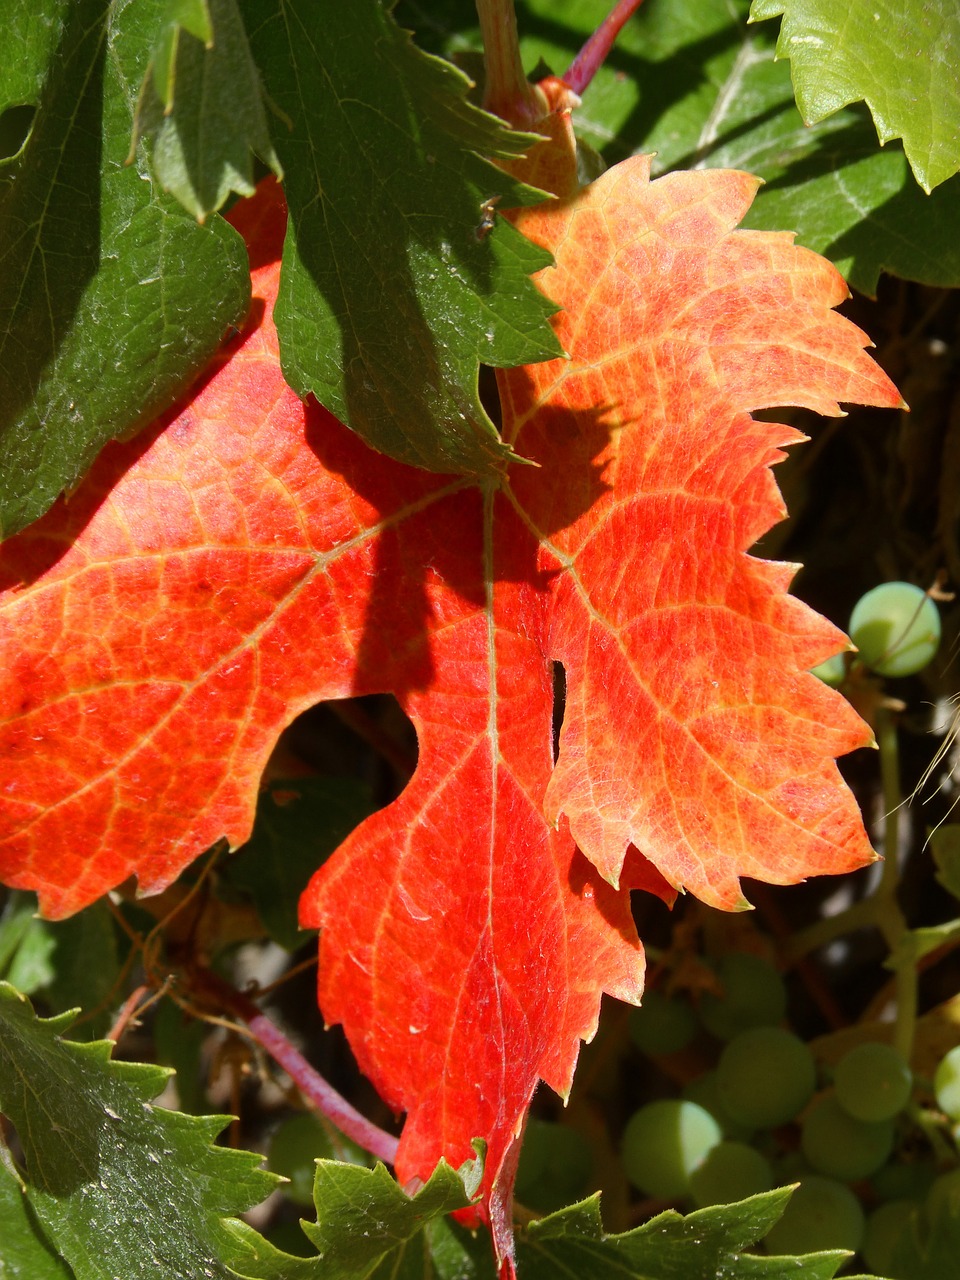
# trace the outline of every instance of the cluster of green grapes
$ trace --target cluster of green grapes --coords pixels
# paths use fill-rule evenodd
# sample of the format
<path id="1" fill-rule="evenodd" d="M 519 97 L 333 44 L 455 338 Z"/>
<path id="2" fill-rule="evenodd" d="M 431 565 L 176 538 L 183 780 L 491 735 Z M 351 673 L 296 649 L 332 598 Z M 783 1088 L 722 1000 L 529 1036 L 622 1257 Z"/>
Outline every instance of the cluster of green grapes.
<path id="1" fill-rule="evenodd" d="M 731 953 L 717 966 L 723 996 L 706 995 L 696 1010 L 686 999 L 651 990 L 631 1017 L 631 1038 L 645 1053 L 657 1055 L 682 1051 L 705 1029 L 722 1042 L 715 1067 L 688 1084 L 681 1097 L 648 1102 L 629 1118 L 620 1149 L 627 1179 L 646 1196 L 700 1207 L 734 1201 L 779 1185 L 799 1183 L 784 1215 L 763 1243 L 770 1254 L 791 1254 L 838 1247 L 860 1252 L 866 1264 L 880 1275 L 896 1275 L 894 1258 L 903 1231 L 920 1234 L 953 1196 L 960 1196 L 960 1168 L 939 1172 L 932 1159 L 905 1159 L 920 1137 L 908 1112 L 915 1088 L 910 1067 L 895 1049 L 884 1043 L 863 1041 L 848 1051 L 829 1073 L 818 1068 L 808 1044 L 780 1025 L 786 1012 L 786 990 L 779 972 L 759 955 Z M 960 1051 L 957 1047 L 942 1060 L 933 1083 L 937 1106 L 956 1125 L 960 1115 Z"/>

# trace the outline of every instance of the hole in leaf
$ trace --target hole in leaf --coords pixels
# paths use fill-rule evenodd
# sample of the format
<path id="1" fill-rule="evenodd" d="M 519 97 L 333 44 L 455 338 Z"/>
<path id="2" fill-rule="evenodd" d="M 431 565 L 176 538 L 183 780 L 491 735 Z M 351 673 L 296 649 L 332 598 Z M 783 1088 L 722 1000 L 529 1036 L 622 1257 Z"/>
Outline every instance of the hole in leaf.
<path id="1" fill-rule="evenodd" d="M 558 758 L 560 747 L 560 737 L 565 711 L 566 689 L 566 679 L 564 667 L 561 662 L 555 660 L 552 664 L 553 688 L 552 739 L 553 747 L 553 759 L 555 764 Z"/>
<path id="2" fill-rule="evenodd" d="M 502 409 L 495 369 L 489 366 L 481 365 L 479 369 L 478 384 L 478 390 L 481 403 L 488 416 L 499 432 L 502 428 Z"/>
<path id="3" fill-rule="evenodd" d="M 400 794 L 416 767 L 418 755 L 417 735 L 412 723 L 393 695 L 377 694 L 321 703 L 300 715 L 282 734 L 275 756 L 296 758 L 310 769 L 327 776 L 349 775 L 359 779 L 370 787 L 376 808 L 384 807 Z M 276 777 L 283 771 L 283 764 L 275 759 L 271 770 Z"/>
<path id="4" fill-rule="evenodd" d="M 22 1174 L 26 1165 L 24 1149 L 15 1125 L 9 1117 L 0 1112 L 0 1148 L 5 1148 L 18 1171 Z"/>
<path id="5" fill-rule="evenodd" d="M 37 110 L 33 105 L 24 104 L 10 107 L 0 115 L 0 160 L 12 158 L 22 149 L 30 133 Z"/>
<path id="6" fill-rule="evenodd" d="M 248 841 L 220 865 L 218 876 L 256 905 L 269 937 L 287 951 L 296 951 L 308 937 L 299 927 L 299 899 L 314 874 L 364 819 L 392 802 L 405 787 L 417 764 L 417 739 L 413 725 L 393 696 L 377 695 L 318 704 L 299 716 L 282 734 L 263 773 L 254 829 Z"/>

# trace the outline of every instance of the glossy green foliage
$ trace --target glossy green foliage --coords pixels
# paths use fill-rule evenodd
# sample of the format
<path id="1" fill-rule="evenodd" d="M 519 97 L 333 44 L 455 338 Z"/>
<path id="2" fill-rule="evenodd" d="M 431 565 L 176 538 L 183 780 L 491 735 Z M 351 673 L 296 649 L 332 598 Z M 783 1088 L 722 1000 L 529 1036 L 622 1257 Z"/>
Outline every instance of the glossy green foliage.
<path id="1" fill-rule="evenodd" d="M 23 147 L 0 166 L 0 480 L 0 537 L 9 535 L 38 517 L 82 476 L 103 444 L 151 421 L 205 367 L 228 327 L 243 320 L 250 296 L 246 257 L 240 238 L 219 218 L 201 226 L 155 181 L 142 148 L 128 162 L 134 107 L 150 56 L 149 5 L 113 6 L 103 0 L 47 1 L 37 6 L 2 0 L 0 18 L 6 46 L 18 55 L 0 62 L 0 110 L 36 106 Z"/>
<path id="2" fill-rule="evenodd" d="M 154 0 L 153 7 L 157 28 L 149 71 L 139 94 L 134 135 L 149 137 L 151 158 L 158 181 L 200 221 L 221 207 L 231 192 L 248 196 L 254 191 L 254 154 L 282 178 L 269 132 L 268 110 L 236 0 Z"/>
<path id="3" fill-rule="evenodd" d="M 0 987 L 0 1109 L 14 1125 L 24 1147 L 26 1192 L 33 1218 L 50 1248 L 69 1263 L 79 1280 L 91 1276 L 130 1280 L 160 1276 L 226 1277 L 231 1274 L 223 1258 L 230 1242 L 224 1224 L 228 1215 L 244 1211 L 265 1197 L 276 1180 L 259 1169 L 260 1157 L 212 1145 L 225 1117 L 197 1118 L 169 1112 L 151 1103 L 168 1076 L 162 1068 L 109 1061 L 109 1043 L 80 1044 L 62 1038 L 71 1017 L 39 1021 L 26 999 L 4 982 Z"/>
<path id="4" fill-rule="evenodd" d="M 40 993 L 49 1012 L 61 1013 L 78 1008 L 88 1011 L 83 1020 L 72 1028 L 72 1037 L 84 1040 L 97 1038 L 107 1033 L 112 1016 L 110 999 L 120 971 L 121 959 L 113 916 L 106 900 L 96 904 L 89 910 L 57 923 L 39 918 L 35 895 L 24 892 L 11 893 L 0 915 L 0 979 L 6 980 L 22 994 L 33 996 Z"/>
<path id="5" fill-rule="evenodd" d="M 0 1223 L 3 1229 L 0 1238 L 0 1280 L 72 1280 L 73 1274 L 65 1262 L 59 1258 L 36 1224 L 18 1178 L 4 1162 L 0 1161 Z"/>
<path id="6" fill-rule="evenodd" d="M 244 9 L 267 92 L 286 122 L 274 129 L 291 215 L 276 313 L 284 375 L 301 396 L 311 393 L 369 444 L 399 460 L 437 471 L 491 476 L 500 472 L 512 456 L 479 402 L 478 365 L 506 366 L 545 359 L 560 352 L 546 319 L 552 308 L 527 277 L 549 260 L 500 217 L 488 234 L 480 230 L 485 202 L 495 198 L 502 209 L 538 201 L 541 196 L 509 177 L 486 157 L 508 157 L 523 152 L 530 142 L 467 101 L 468 81 L 452 65 L 422 53 L 377 0 L 358 0 L 348 6 L 319 6 L 310 0 L 271 5 L 245 0 Z"/>
<path id="7" fill-rule="evenodd" d="M 301 1223 L 304 1232 L 317 1251 L 316 1257 L 296 1258 L 272 1247 L 252 1229 L 239 1222 L 229 1226 L 234 1239 L 233 1265 L 242 1276 L 265 1280 L 429 1280 L 447 1275 L 434 1256 L 435 1229 L 439 1228 L 441 1241 L 447 1236 L 442 1216 L 468 1205 L 477 1184 L 481 1161 L 469 1162 L 458 1172 L 441 1162 L 427 1183 L 411 1197 L 406 1195 L 381 1163 L 371 1169 L 321 1159 L 318 1165 L 313 1189 L 318 1221 Z"/>
<path id="8" fill-rule="evenodd" d="M 602 1229 L 596 1198 L 530 1225 L 518 1251 L 523 1280 L 556 1280 L 557 1276 L 589 1277 L 595 1280 L 707 1280 L 723 1276 L 749 1275 L 752 1280 L 778 1280 L 787 1275 L 798 1280 L 830 1280 L 849 1255 L 828 1249 L 803 1257 L 743 1257 L 743 1252 L 766 1235 L 783 1212 L 792 1191 L 782 1187 L 734 1205 L 713 1206 L 684 1216 L 672 1211 L 661 1213 L 639 1228 L 617 1235 L 606 1235 Z"/>
<path id="9" fill-rule="evenodd" d="M 798 104 L 806 122 L 814 125 L 844 106 L 863 100 L 869 105 L 881 144 L 900 137 L 918 182 L 928 191 L 960 171 L 960 82 L 956 73 L 960 60 L 960 12 L 954 0 L 849 0 L 841 5 L 832 0 L 753 0 L 751 21 L 783 15 L 777 55 L 790 59 Z"/>

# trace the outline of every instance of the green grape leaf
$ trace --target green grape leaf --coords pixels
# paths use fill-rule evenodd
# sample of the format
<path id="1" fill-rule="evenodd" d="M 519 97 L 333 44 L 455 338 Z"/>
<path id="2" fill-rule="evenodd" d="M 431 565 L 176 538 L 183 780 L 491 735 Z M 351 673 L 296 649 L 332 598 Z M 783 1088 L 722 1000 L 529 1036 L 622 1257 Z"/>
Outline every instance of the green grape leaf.
<path id="1" fill-rule="evenodd" d="M 182 33 L 186 32 L 208 48 L 214 45 L 214 26 L 207 0 L 167 0 L 162 16 L 162 25 L 156 41 L 145 85 L 151 81 L 165 112 L 172 112 L 175 102 L 175 93 L 179 47 Z"/>
<path id="2" fill-rule="evenodd" d="M 35 895 L 30 894 L 32 901 L 26 909 L 29 913 L 24 930 L 2 976 L 23 994 L 32 996 L 53 981 L 56 975 L 54 964 L 55 941 L 52 935 L 36 917 L 37 906 Z"/>
<path id="3" fill-rule="evenodd" d="M 73 1273 L 63 1260 L 58 1257 L 44 1236 L 31 1212 L 19 1180 L 5 1162 L 0 1151 L 0 1222 L 2 1229 L 0 1236 L 0 1280 L 73 1280 Z"/>
<path id="4" fill-rule="evenodd" d="M 245 0 L 245 12 L 268 94 L 291 124 L 277 127 L 274 140 L 286 173 L 285 192 L 291 214 L 276 313 L 284 375 L 301 397 L 311 393 L 370 445 L 402 461 L 432 470 L 484 476 L 501 472 L 513 456 L 481 406 L 477 385 L 479 365 L 508 366 L 555 357 L 560 351 L 547 319 L 552 308 L 528 277 L 549 260 L 500 216 L 488 234 L 483 210 L 529 204 L 541 198 L 483 157 L 507 157 L 522 152 L 530 140 L 467 102 L 468 81 L 453 66 L 419 51 L 378 0 L 319 6 L 312 0 L 288 0 L 282 5 Z"/>
<path id="5" fill-rule="evenodd" d="M 0 917 L 0 978 L 11 982 L 27 995 L 31 993 L 21 981 L 14 982 L 10 975 L 12 970 L 21 963 L 20 956 L 30 937 L 37 909 L 36 896 L 32 893 L 12 891 L 7 895 Z M 36 989 L 49 979 L 49 972 L 45 967 L 32 989 Z"/>
<path id="6" fill-rule="evenodd" d="M 106 900 L 101 900 L 76 915 L 58 922 L 35 920 L 34 927 L 43 929 L 53 942 L 50 957 L 52 975 L 43 992 L 44 1001 L 50 1012 L 58 1014 L 82 1007 L 86 1015 L 72 1030 L 71 1037 L 84 1040 L 100 1038 L 108 1031 L 120 1002 L 119 995 L 114 1006 L 109 1003 L 120 974 L 121 960 L 113 914 Z M 11 977 L 11 985 L 18 986 L 17 982 Z"/>
<path id="7" fill-rule="evenodd" d="M 714 1280 L 720 1276 L 780 1280 L 788 1274 L 798 1280 L 831 1280 L 850 1255 L 839 1249 L 790 1258 L 746 1255 L 742 1252 L 760 1240 L 781 1216 L 792 1191 L 788 1186 L 734 1204 L 709 1207 L 683 1216 L 669 1209 L 634 1230 L 613 1236 L 603 1232 L 597 1196 L 530 1224 L 518 1239 L 518 1271 L 523 1280 L 554 1280 L 558 1276 L 589 1276 L 591 1280 Z"/>
<path id="8" fill-rule="evenodd" d="M 960 7 L 952 0 L 826 0 L 752 0 L 751 22 L 783 15 L 777 53 L 791 62 L 797 102 L 806 123 L 816 124 L 840 108 L 864 100 L 870 109 L 881 144 L 900 137 L 917 180 L 928 192 L 960 170 Z"/>
<path id="9" fill-rule="evenodd" d="M 647 56 L 654 64 L 644 75 L 651 103 L 664 102 L 663 110 L 652 108 L 644 139 L 637 149 L 657 151 L 657 168 L 718 167 L 742 169 L 758 174 L 765 181 L 743 225 L 760 230 L 794 230 L 800 242 L 831 259 L 853 287 L 873 296 L 881 270 L 926 284 L 960 286 L 960 238 L 956 233 L 956 210 L 960 192 L 960 177 L 928 196 L 915 184 L 900 145 L 878 149 L 875 132 L 863 108 L 849 108 L 809 128 L 795 106 L 787 63 L 777 62 L 770 30 L 745 25 L 746 3 L 737 4 L 734 18 L 718 0 L 707 3 L 715 29 L 707 40 L 692 38 L 691 6 L 684 0 L 677 15 L 660 15 Z M 669 82 L 680 79 L 691 88 L 683 94 L 668 91 Z"/>
<path id="10" fill-rule="evenodd" d="M 223 864 L 221 875 L 226 883 L 248 894 L 256 905 L 270 938 L 291 952 L 313 935 L 299 928 L 297 916 L 299 898 L 314 872 L 360 822 L 374 810 L 370 788 L 353 778 L 310 777 L 273 781 L 259 796 L 253 832 L 248 842 Z"/>
<path id="11" fill-rule="evenodd" d="M 753 172 L 765 180 L 743 225 L 759 229 L 796 231 L 799 242 L 830 258 L 855 289 L 874 295 L 881 271 L 930 285 L 960 287 L 960 236 L 956 235 L 960 178 L 951 179 L 928 196 L 917 186 L 898 142 L 881 149 L 865 106 L 848 108 L 812 127 L 805 126 L 795 104 L 788 63 L 775 61 L 775 28 L 747 25 L 749 0 L 673 0 L 668 4 L 645 4 L 626 26 L 575 115 L 577 135 L 611 164 L 635 152 L 656 152 L 653 173 L 688 167 L 728 167 Z M 531 69 L 541 60 L 561 74 L 608 10 L 606 0 L 572 0 L 559 11 L 552 0 L 524 0 L 519 17 L 524 65 Z M 436 50 L 450 52 L 464 44 L 458 24 L 467 1 L 450 6 L 446 24 L 431 9 L 429 30 Z M 421 21 L 420 7 L 408 0 L 397 8 L 402 21 Z"/>
<path id="12" fill-rule="evenodd" d="M 936 878 L 945 889 L 955 897 L 960 899 L 960 823 L 948 823 L 940 826 L 931 832 L 929 838 L 929 845 L 937 869 Z"/>
<path id="13" fill-rule="evenodd" d="M 443 1230 L 437 1235 L 430 1229 L 446 1215 L 469 1204 L 479 1184 L 482 1160 L 469 1161 L 458 1172 L 442 1161 L 426 1183 L 412 1197 L 407 1196 L 381 1163 L 372 1168 L 321 1159 L 318 1163 L 313 1192 L 318 1221 L 301 1223 L 302 1229 L 317 1250 L 317 1256 L 304 1259 L 281 1253 L 241 1222 L 229 1224 L 237 1248 L 231 1265 L 243 1275 L 261 1280 L 424 1280 L 435 1276 L 440 1280 L 446 1272 L 433 1268 L 433 1243 L 452 1260 L 465 1255 L 451 1234 Z"/>
<path id="14" fill-rule="evenodd" d="M 41 515 L 64 490 L 75 486 L 103 444 L 151 421 L 202 370 L 230 325 L 242 321 L 249 303 L 249 278 L 244 245 L 219 217 L 201 227 L 152 179 L 142 147 L 126 165 L 135 99 L 150 57 L 149 4 L 113 5 L 104 0 L 78 0 L 57 6 L 48 2 L 49 25 L 30 21 L 35 9 L 16 0 L 0 0 L 0 27 L 10 48 L 10 30 L 23 36 L 27 78 L 3 75 L 6 97 L 38 108 L 26 144 L 4 171 L 9 180 L 0 183 L 0 367 L 9 372 L 0 380 L 0 536 L 8 536 Z"/>
<path id="15" fill-rule="evenodd" d="M 0 982 L 0 1109 L 15 1126 L 26 1156 L 26 1195 L 38 1225 L 80 1280 L 154 1280 L 158 1276 L 224 1278 L 233 1275 L 222 1258 L 232 1244 L 225 1217 L 247 1209 L 266 1196 L 277 1180 L 258 1168 L 260 1156 L 211 1145 L 225 1117 L 193 1117 L 163 1110 L 149 1102 L 162 1088 L 169 1073 L 162 1068 L 110 1061 L 110 1043 L 83 1044 L 61 1038 L 71 1015 L 39 1020 L 26 999 L 8 984 Z"/>
<path id="16" fill-rule="evenodd" d="M 939 287 L 960 286 L 960 238 L 956 233 L 956 211 L 960 197 L 960 176 L 952 178 L 927 196 L 915 185 L 902 150 L 895 145 L 878 152 L 867 134 L 869 123 L 844 113 L 848 125 L 823 140 L 815 155 L 779 176 L 771 174 L 760 205 L 744 223 L 758 229 L 799 228 L 801 242 L 832 260 L 854 289 L 875 297 L 880 272 Z"/>
<path id="17" fill-rule="evenodd" d="M 63 19 L 70 0 L 42 0 L 26 5 L 14 0 L 3 0 L 0 7 L 5 42 L 8 49 L 16 50 L 16 57 L 7 56 L 0 61 L 0 112 L 36 102 L 43 84 L 48 63 L 56 45 L 57 30 Z"/>
<path id="18" fill-rule="evenodd" d="M 59 1013 L 81 1007 L 96 1013 L 84 1018 L 73 1031 L 76 1039 L 92 1039 L 104 1035 L 110 1024 L 112 1014 L 106 1004 L 121 969 L 112 914 L 106 902 L 102 901 L 68 919 L 56 922 L 40 919 L 35 894 L 14 892 L 10 894 L 0 918 L 0 976 L 26 996 L 41 992 L 49 1012 Z"/>
<path id="19" fill-rule="evenodd" d="M 281 178 L 283 174 L 271 141 L 260 82 L 236 0 L 167 0 L 147 77 L 140 92 L 134 137 L 149 136 L 154 173 L 165 190 L 173 193 L 188 211 L 201 221 L 221 207 L 231 192 L 250 196 L 254 190 L 253 155 L 257 156 Z"/>

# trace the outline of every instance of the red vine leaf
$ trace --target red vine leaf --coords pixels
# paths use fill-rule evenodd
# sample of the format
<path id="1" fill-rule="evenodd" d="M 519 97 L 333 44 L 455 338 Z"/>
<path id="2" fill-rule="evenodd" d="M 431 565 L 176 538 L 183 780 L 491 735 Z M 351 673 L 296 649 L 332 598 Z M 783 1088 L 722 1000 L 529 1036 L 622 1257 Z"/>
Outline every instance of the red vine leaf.
<path id="1" fill-rule="evenodd" d="M 157 891 L 218 837 L 240 844 L 251 829 L 258 779 L 280 729 L 317 700 L 392 690 L 417 725 L 421 763 L 400 799 L 362 824 L 318 874 L 303 899 L 302 922 L 321 928 L 320 1002 L 327 1020 L 343 1022 L 361 1065 L 393 1107 L 408 1112 L 396 1168 L 402 1181 L 427 1177 L 441 1154 L 458 1165 L 477 1136 L 488 1142 L 483 1205 L 509 1272 L 509 1207 L 518 1135 L 538 1079 L 566 1093 L 581 1040 L 595 1029 L 601 992 L 637 999 L 644 965 L 629 910 L 629 886 L 688 888 L 719 905 L 739 905 L 742 873 L 781 883 L 860 865 L 871 856 L 858 814 L 832 759 L 868 737 L 846 702 L 805 672 L 842 644 L 842 636 L 786 593 L 792 569 L 752 559 L 746 550 L 783 512 L 769 468 L 797 432 L 751 419 L 750 410 L 788 400 L 835 413 L 838 399 L 897 404 L 896 391 L 862 351 L 864 335 L 831 310 L 845 290 L 833 269 L 783 236 L 735 231 L 756 184 L 745 175 L 705 171 L 649 181 L 646 160 L 631 160 L 576 196 L 519 216 L 524 231 L 556 255 L 541 284 L 559 306 L 558 333 L 571 358 L 502 374 L 505 439 L 541 465 L 516 468 L 502 490 L 415 471 L 372 453 L 316 405 L 303 406 L 282 382 L 272 319 L 284 210 L 271 182 L 235 213 L 253 254 L 255 314 L 189 401 L 132 444 L 109 447 L 80 492 L 0 550 L 1 879 L 38 892 L 46 915 L 69 914 L 135 873 L 144 891 Z M 567 673 L 566 709 L 558 763 L 553 765 L 553 661 Z"/>
<path id="2" fill-rule="evenodd" d="M 515 472 L 512 493 L 539 545 L 538 569 L 554 576 L 548 653 L 566 667 L 568 687 L 559 761 L 547 789 L 547 816 L 566 815 L 581 849 L 614 885 L 627 847 L 634 843 L 672 883 L 721 908 L 740 906 L 739 876 L 791 884 L 810 874 L 850 870 L 873 857 L 853 797 L 840 781 L 833 758 L 869 741 L 869 731 L 846 701 L 806 672 L 846 643 L 841 633 L 787 592 L 795 567 L 751 558 L 747 549 L 786 513 L 769 466 L 802 435 L 790 427 L 753 420 L 749 411 L 789 403 L 836 415 L 841 401 L 898 405 L 900 395 L 862 349 L 867 337 L 832 309 L 848 295 L 844 281 L 826 260 L 793 244 L 791 235 L 735 231 L 760 182 L 747 174 L 724 171 L 676 173 L 650 183 L 648 158 L 638 156 L 608 172 L 579 198 L 519 214 L 521 229 L 556 254 L 556 266 L 542 274 L 542 288 L 561 308 L 555 325 L 571 358 L 504 372 L 505 436 L 544 466 L 542 472 Z"/>

